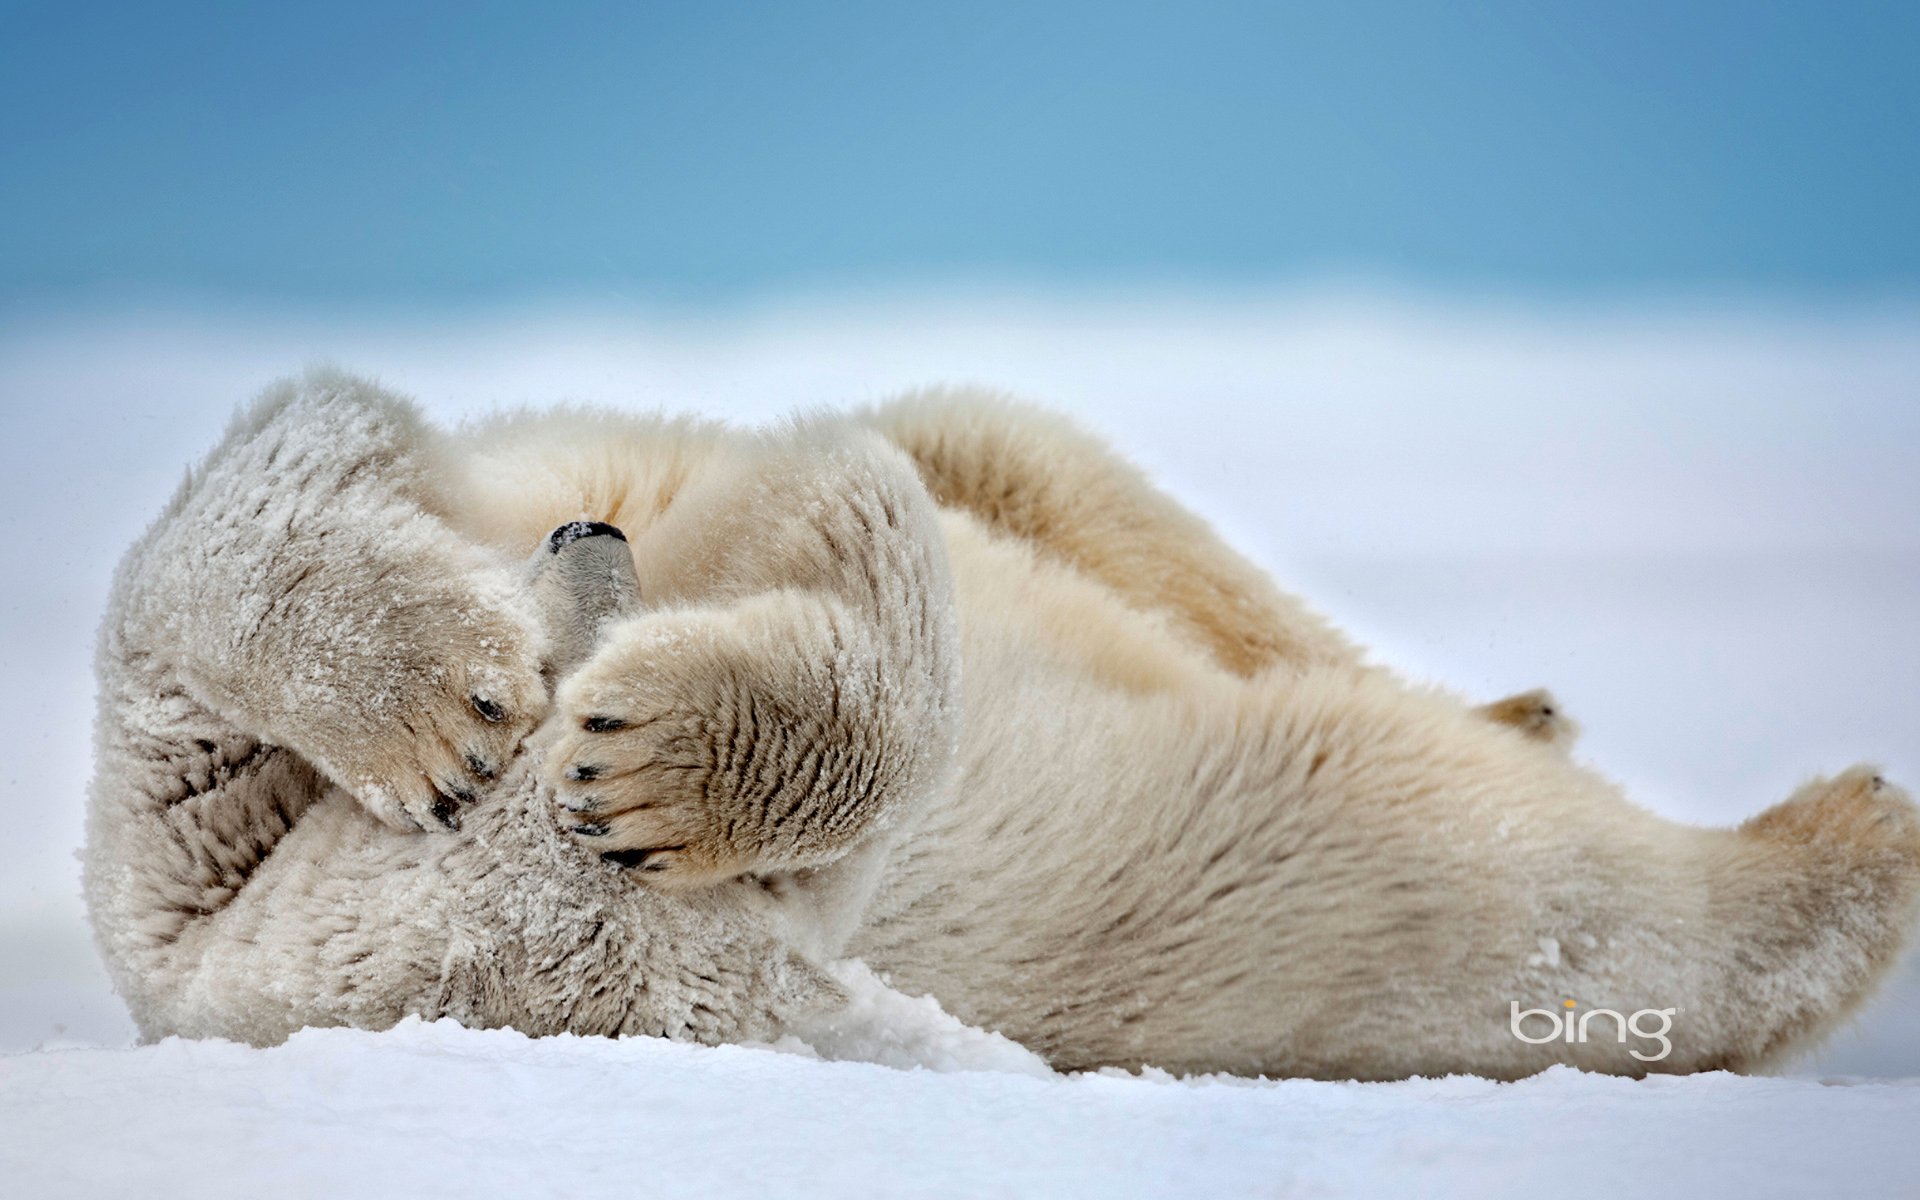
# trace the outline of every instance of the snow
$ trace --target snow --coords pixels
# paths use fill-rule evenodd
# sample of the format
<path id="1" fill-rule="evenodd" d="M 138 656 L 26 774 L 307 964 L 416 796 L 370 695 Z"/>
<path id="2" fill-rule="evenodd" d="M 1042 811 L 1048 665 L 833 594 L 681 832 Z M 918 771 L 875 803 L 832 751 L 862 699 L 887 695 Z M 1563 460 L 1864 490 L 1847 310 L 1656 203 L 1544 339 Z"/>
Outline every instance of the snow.
<path id="1" fill-rule="evenodd" d="M 832 965 L 832 973 L 848 990 L 852 999 L 845 1009 L 821 1017 L 781 1039 L 772 1048 L 826 1060 L 864 1062 L 904 1069 L 925 1068 L 937 1071 L 995 1071 L 1048 1078 L 1054 1073 L 1039 1056 L 1003 1036 L 973 1028 L 946 1013 L 932 996 L 911 997 L 894 990 L 862 963 L 850 960 Z"/>
<path id="2" fill-rule="evenodd" d="M 1615 1080 L 1559 1071 L 1513 1085 L 1463 1079 L 1377 1085 L 1052 1075 L 1023 1050 L 841 965 L 859 1001 L 844 1017 L 766 1048 L 548 1039 L 415 1023 L 387 1033 L 312 1030 L 273 1050 L 172 1041 L 140 1049 L 86 942 L 73 859 L 90 756 L 92 635 L 113 563 L 244 396 L 317 358 L 376 373 L 442 418 L 558 399 L 669 406 L 756 420 L 942 380 L 990 381 L 1082 415 L 1390 663 L 1486 699 L 1546 684 L 1585 730 L 1579 749 L 1648 806 L 1684 820 L 1729 824 L 1786 795 L 1803 777 L 1865 759 L 1920 785 L 1920 359 L 1913 313 L 1768 310 L 1537 311 L 1349 297 L 1082 298 L 975 295 L 937 304 L 896 298 L 692 316 L 603 309 L 380 320 L 197 312 L 82 314 L 0 326 L 0 516 L 12 567 L 0 576 L 0 719 L 17 739 L 0 770 L 0 1193 L 26 1195 L 759 1193 L 1441 1195 L 1899 1195 L 1920 1188 L 1920 968 L 1910 960 L 1886 995 L 1792 1078 Z"/>
<path id="3" fill-rule="evenodd" d="M 312 1029 L 271 1050 L 173 1039 L 135 1050 L 69 1050 L 0 1059 L 0 1173 L 14 1195 L 254 1196 L 843 1196 L 1418 1195 L 1435 1197 L 1736 1196 L 1897 1196 L 1920 1177 L 1920 1084 L 1839 1085 L 1715 1075 L 1638 1082 L 1581 1075 L 1563 1067 L 1512 1085 L 1462 1078 L 1389 1084 L 1193 1080 L 1108 1074 L 1043 1078 L 995 1072 L 952 1074 L 810 1059 L 747 1047 L 704 1048 L 644 1039 L 548 1038 L 413 1021 L 385 1034 Z"/>

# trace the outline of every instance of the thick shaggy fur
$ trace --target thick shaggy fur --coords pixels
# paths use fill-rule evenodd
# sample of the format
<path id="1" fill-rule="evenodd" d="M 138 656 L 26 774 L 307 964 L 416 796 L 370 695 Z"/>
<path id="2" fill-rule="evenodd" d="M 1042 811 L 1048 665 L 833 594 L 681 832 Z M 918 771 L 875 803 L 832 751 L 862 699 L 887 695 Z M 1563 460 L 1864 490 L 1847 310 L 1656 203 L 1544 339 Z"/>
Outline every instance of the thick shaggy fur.
<path id="1" fill-rule="evenodd" d="M 99 758 L 88 835 L 88 895 L 102 950 L 143 1031 L 276 1040 L 304 1024 L 387 1025 L 412 1012 L 539 1032 L 646 1033 L 718 1041 L 769 1037 L 832 1012 L 844 997 L 820 964 L 846 955 L 1069 1068 L 1151 1064 L 1177 1070 L 1373 1078 L 1461 1071 L 1516 1077 L 1559 1061 L 1623 1073 L 1757 1067 L 1828 1029 L 1867 993 L 1910 936 L 1920 887 L 1920 821 L 1911 802 L 1866 767 L 1818 781 L 1734 831 L 1685 828 L 1647 813 L 1565 752 L 1573 728 L 1543 692 L 1476 707 L 1382 671 L 1095 440 L 1061 420 L 984 396 L 946 392 L 752 434 L 694 421 L 577 410 L 507 417 L 451 434 L 425 427 L 405 401 L 346 376 L 318 375 L 276 388 L 237 421 L 122 565 L 100 649 Z M 1669 1056 L 1649 1063 L 1612 1036 L 1532 1044 L 1510 1032 L 1514 1001 L 1524 1008 L 1675 1009 Z"/>

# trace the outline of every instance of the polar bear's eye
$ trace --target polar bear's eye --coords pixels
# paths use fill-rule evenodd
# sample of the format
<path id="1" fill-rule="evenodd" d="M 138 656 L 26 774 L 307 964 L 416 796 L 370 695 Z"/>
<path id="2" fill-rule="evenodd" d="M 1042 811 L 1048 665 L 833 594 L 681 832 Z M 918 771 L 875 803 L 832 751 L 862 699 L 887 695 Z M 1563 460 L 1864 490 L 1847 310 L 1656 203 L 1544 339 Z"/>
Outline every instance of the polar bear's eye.
<path id="1" fill-rule="evenodd" d="M 499 723 L 505 719 L 505 712 L 498 704 L 482 696 L 475 695 L 470 698 L 472 706 L 481 717 L 490 723 Z"/>

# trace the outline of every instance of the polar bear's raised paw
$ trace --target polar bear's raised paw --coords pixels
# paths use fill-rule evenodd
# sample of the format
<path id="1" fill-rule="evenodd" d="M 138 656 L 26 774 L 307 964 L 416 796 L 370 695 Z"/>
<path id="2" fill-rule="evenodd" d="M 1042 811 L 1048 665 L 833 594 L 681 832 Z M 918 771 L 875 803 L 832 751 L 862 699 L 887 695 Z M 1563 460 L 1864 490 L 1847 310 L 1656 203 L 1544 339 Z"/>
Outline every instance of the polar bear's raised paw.
<path id="1" fill-rule="evenodd" d="M 315 712 L 316 724 L 302 739 L 309 757 L 356 795 L 377 816 L 393 827 L 458 830 L 461 813 L 505 770 L 544 711 L 546 696 L 537 658 L 524 630 L 510 617 L 461 592 L 456 583 L 428 592 L 416 601 L 421 622 L 408 632 L 394 631 L 393 649 L 381 659 L 393 665 L 361 704 L 338 704 Z M 382 630 L 362 631 L 372 641 Z"/>
<path id="2" fill-rule="evenodd" d="M 769 761 L 798 724 L 755 669 L 756 657 L 739 644 L 735 624 L 722 615 L 654 614 L 628 626 L 562 686 L 556 700 L 558 735 L 546 751 L 545 770 L 563 826 L 613 865 L 640 871 L 652 885 L 676 888 L 707 884 L 752 870 L 774 849 L 768 826 L 779 824 L 787 803 L 778 769 Z"/>

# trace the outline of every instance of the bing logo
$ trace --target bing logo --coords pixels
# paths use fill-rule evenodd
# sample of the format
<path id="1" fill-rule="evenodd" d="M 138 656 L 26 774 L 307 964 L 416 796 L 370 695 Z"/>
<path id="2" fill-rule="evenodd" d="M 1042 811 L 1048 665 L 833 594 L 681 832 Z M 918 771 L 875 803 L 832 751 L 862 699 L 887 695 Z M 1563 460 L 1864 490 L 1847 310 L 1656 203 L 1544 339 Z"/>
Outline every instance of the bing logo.
<path id="1" fill-rule="evenodd" d="M 1576 1015 L 1577 1001 L 1568 999 L 1562 1002 L 1563 1012 L 1545 1008 L 1521 1009 L 1518 1000 L 1510 1003 L 1510 1028 L 1514 1037 L 1528 1044 L 1535 1045 L 1557 1042 L 1584 1044 L 1594 1035 L 1593 1025 L 1599 1021 L 1599 1037 L 1611 1036 L 1624 1045 L 1631 1035 L 1660 1045 L 1657 1053 L 1643 1053 L 1638 1049 L 1629 1049 L 1630 1056 L 1644 1062 L 1662 1061 L 1671 1051 L 1670 1034 L 1676 1009 L 1641 1009 L 1627 1016 L 1610 1009 L 1592 1009 Z M 1534 1027 L 1545 1031 L 1532 1035 L 1522 1026 L 1531 1018 L 1537 1018 Z M 1653 1027 L 1642 1028 L 1643 1022 Z"/>

